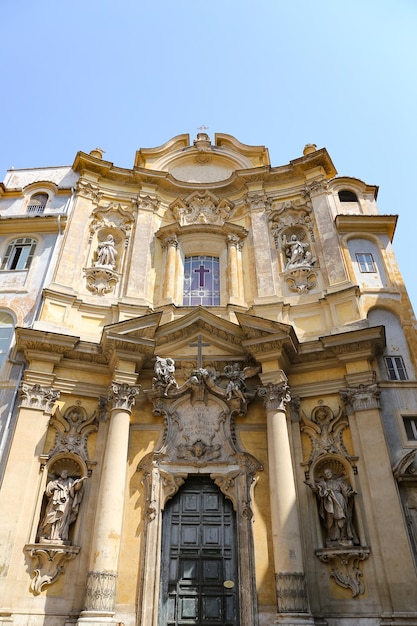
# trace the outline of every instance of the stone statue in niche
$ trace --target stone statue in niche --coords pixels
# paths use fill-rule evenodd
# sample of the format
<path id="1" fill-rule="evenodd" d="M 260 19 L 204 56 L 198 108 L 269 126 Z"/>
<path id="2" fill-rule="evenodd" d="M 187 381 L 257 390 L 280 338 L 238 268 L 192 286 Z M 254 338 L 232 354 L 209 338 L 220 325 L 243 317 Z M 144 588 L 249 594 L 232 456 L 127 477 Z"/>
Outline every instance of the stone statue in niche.
<path id="1" fill-rule="evenodd" d="M 314 264 L 315 260 L 308 248 L 309 248 L 309 244 L 302 241 L 296 234 L 292 234 L 289 240 L 284 234 L 282 240 L 287 260 L 285 270 L 305 266 L 311 267 Z"/>
<path id="2" fill-rule="evenodd" d="M 159 386 L 164 387 L 164 396 L 168 396 L 168 392 L 171 388 L 178 389 L 178 385 L 175 378 L 175 361 L 171 358 L 164 358 L 156 356 L 156 359 L 154 369 L 156 376 L 153 380 L 154 386 Z"/>
<path id="3" fill-rule="evenodd" d="M 113 235 L 109 234 L 106 239 L 98 243 L 97 250 L 97 261 L 95 262 L 95 266 L 109 267 L 115 270 L 116 266 L 116 262 L 117 252 Z"/>
<path id="4" fill-rule="evenodd" d="M 40 542 L 47 542 L 69 544 L 68 536 L 70 526 L 77 518 L 82 497 L 82 491 L 83 483 L 87 477 L 75 478 L 68 476 L 68 471 L 64 468 L 59 476 L 49 481 L 46 487 L 45 494 L 48 499 L 44 516 L 41 520 L 39 528 L 39 538 Z"/>
<path id="5" fill-rule="evenodd" d="M 327 466 L 324 470 L 322 475 L 315 485 L 308 484 L 316 493 L 319 503 L 319 514 L 326 533 L 326 545 L 329 547 L 338 546 L 352 546 L 359 543 L 353 524 L 353 499 L 356 493 L 348 483 L 341 476 L 335 475 L 331 469 Z"/>

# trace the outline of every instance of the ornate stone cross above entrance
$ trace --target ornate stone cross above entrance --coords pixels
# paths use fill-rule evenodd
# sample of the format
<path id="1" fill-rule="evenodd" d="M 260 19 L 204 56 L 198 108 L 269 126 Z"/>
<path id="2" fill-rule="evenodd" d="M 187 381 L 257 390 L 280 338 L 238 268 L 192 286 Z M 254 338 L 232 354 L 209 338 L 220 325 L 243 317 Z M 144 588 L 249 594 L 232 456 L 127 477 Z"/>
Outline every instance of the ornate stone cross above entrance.
<path id="1" fill-rule="evenodd" d="M 197 341 L 189 344 L 190 347 L 196 347 L 198 348 L 197 359 L 197 368 L 200 369 L 202 368 L 202 348 L 206 346 L 210 346 L 211 344 L 207 342 L 203 342 L 201 334 L 200 333 L 197 337 Z"/>

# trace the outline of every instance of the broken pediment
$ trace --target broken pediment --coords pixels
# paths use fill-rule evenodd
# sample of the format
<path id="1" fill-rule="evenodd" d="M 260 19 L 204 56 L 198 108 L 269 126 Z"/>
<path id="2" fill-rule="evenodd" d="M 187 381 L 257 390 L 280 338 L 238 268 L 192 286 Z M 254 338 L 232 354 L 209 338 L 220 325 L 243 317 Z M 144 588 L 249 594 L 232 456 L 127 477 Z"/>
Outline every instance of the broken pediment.
<path id="1" fill-rule="evenodd" d="M 178 135 L 158 148 L 141 149 L 136 152 L 135 167 L 160 171 L 165 171 L 172 175 L 175 179 L 186 182 L 207 183 L 228 179 L 236 170 L 248 169 L 270 164 L 268 150 L 263 146 L 250 146 L 243 144 L 230 135 L 220 134 L 215 134 L 213 144 L 207 132 L 199 132 L 191 146 L 188 134 Z"/>

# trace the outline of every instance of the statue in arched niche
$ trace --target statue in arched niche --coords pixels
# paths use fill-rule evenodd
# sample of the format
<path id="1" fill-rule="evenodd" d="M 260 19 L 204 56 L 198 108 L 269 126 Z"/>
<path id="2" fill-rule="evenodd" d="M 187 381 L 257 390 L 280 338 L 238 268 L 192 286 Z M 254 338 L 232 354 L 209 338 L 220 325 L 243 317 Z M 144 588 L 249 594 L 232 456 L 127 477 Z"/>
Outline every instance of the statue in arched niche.
<path id="1" fill-rule="evenodd" d="M 115 270 L 116 265 L 116 261 L 117 253 L 115 240 L 112 234 L 109 234 L 106 239 L 98 243 L 97 250 L 97 261 L 95 262 L 95 266 L 99 266 L 110 267 Z"/>
<path id="2" fill-rule="evenodd" d="M 309 249 L 309 244 L 303 241 L 303 237 L 294 233 L 289 237 L 283 234 L 282 240 L 287 260 L 285 270 L 305 266 L 311 267 L 314 263 L 315 259 Z"/>
<path id="3" fill-rule="evenodd" d="M 344 546 L 351 546 L 359 543 L 357 535 L 355 531 L 353 520 L 353 515 L 354 497 L 356 493 L 349 483 L 339 474 L 335 473 L 331 466 L 326 466 L 323 470 L 315 485 L 308 484 L 316 494 L 319 504 L 319 513 L 326 535 L 326 546 L 333 546 L 337 545 Z"/>
<path id="4" fill-rule="evenodd" d="M 57 475 L 47 483 L 45 494 L 47 501 L 45 512 L 40 522 L 39 531 L 40 541 L 48 541 L 56 543 L 69 543 L 69 529 L 71 525 L 77 518 L 82 497 L 83 482 L 88 478 L 85 476 L 75 478 L 68 475 L 68 469 L 62 469 L 59 475 Z"/>

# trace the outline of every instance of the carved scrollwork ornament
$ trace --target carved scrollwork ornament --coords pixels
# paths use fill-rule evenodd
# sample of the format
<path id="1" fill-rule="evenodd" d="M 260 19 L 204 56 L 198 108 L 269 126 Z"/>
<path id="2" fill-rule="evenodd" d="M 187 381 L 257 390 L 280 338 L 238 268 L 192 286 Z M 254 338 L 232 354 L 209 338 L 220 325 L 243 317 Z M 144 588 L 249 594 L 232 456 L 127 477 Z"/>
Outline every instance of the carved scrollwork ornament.
<path id="1" fill-rule="evenodd" d="M 366 589 L 362 580 L 363 575 L 358 562 L 365 560 L 369 557 L 370 551 L 368 548 L 353 548 L 345 550 L 341 549 L 327 549 L 317 550 L 316 554 L 320 561 L 329 565 L 330 571 L 330 575 L 335 581 L 340 586 L 351 590 L 353 599 L 363 594 Z"/>
<path id="2" fill-rule="evenodd" d="M 348 453 L 343 440 L 343 433 L 349 426 L 349 422 L 344 412 L 340 407 L 338 412 L 335 415 L 329 406 L 324 405 L 321 401 L 312 411 L 309 418 L 303 410 L 300 414 L 301 418 L 301 432 L 306 434 L 310 438 L 311 446 L 309 457 L 302 465 L 310 465 L 316 462 L 318 458 L 328 454 L 335 454 L 351 461 L 357 459 Z"/>
<path id="3" fill-rule="evenodd" d="M 92 293 L 96 295 L 102 296 L 112 292 L 115 288 L 120 279 L 121 274 L 117 272 L 109 267 L 94 267 L 90 268 L 84 268 L 84 272 L 86 279 L 86 288 Z"/>
<path id="4" fill-rule="evenodd" d="M 25 546 L 25 550 L 34 561 L 34 566 L 33 575 L 30 586 L 30 591 L 35 595 L 39 595 L 44 588 L 54 583 L 64 571 L 66 563 L 75 558 L 81 548 L 76 546 L 52 545 L 29 544 Z"/>
<path id="5" fill-rule="evenodd" d="M 62 414 L 58 406 L 50 421 L 50 426 L 55 429 L 56 433 L 53 447 L 48 456 L 49 459 L 58 454 L 67 453 L 73 454 L 78 456 L 89 465 L 91 462 L 88 457 L 87 443 L 89 435 L 97 431 L 97 416 L 95 412 L 90 416 L 88 416 L 86 410 L 81 406 L 81 402 L 77 400 L 76 404 L 70 407 Z"/>
<path id="6" fill-rule="evenodd" d="M 222 226 L 229 217 L 235 205 L 225 198 L 220 199 L 212 193 L 207 191 L 196 191 L 183 200 L 179 198 L 169 206 L 175 218 L 181 226 L 196 224 L 209 224 Z"/>

